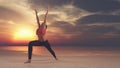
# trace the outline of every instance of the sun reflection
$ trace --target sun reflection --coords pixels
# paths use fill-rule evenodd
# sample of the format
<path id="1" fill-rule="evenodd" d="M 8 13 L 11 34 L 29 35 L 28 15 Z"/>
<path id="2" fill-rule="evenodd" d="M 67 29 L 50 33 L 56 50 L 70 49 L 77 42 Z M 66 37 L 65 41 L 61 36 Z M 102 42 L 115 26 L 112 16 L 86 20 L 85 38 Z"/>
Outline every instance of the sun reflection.
<path id="1" fill-rule="evenodd" d="M 4 50 L 17 51 L 27 53 L 28 53 L 27 50 L 28 52 L 28 47 L 26 46 L 4 46 L 6 47 L 2 47 L 0 48 Z M 36 55 L 40 54 L 44 54 L 45 48 L 42 46 L 38 47 L 40 46 L 33 46 L 33 54 L 38 54 Z"/>

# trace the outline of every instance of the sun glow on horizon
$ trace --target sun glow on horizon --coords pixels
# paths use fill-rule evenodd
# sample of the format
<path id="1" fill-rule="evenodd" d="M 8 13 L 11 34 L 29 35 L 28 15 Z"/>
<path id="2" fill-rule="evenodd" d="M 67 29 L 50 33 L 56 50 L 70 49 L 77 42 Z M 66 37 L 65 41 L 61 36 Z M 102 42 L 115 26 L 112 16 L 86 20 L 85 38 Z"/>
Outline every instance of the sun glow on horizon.
<path id="1" fill-rule="evenodd" d="M 35 39 L 35 35 L 34 31 L 31 30 L 31 29 L 21 28 L 23 29 L 19 29 L 14 33 L 13 38 L 13 40 L 17 42 L 24 42 Z"/>

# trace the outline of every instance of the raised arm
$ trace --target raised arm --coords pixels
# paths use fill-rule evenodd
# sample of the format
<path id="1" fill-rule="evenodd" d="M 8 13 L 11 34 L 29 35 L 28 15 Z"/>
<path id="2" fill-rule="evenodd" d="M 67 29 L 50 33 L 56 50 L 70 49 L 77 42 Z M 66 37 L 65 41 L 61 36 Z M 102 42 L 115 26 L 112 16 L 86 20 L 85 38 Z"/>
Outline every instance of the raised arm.
<path id="1" fill-rule="evenodd" d="M 40 23 L 39 18 L 37 14 L 37 10 L 35 10 L 36 18 L 38 26 L 39 27 L 40 27 Z"/>
<path id="2" fill-rule="evenodd" d="M 48 9 L 47 7 L 47 11 L 44 18 L 44 22 L 42 23 L 46 24 L 47 17 L 48 13 Z"/>

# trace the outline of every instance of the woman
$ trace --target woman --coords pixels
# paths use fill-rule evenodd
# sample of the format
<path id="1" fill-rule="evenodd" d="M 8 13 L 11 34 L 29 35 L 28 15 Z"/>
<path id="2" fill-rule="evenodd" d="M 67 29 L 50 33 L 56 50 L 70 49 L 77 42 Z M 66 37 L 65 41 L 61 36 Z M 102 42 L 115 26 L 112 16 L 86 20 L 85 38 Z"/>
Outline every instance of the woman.
<path id="1" fill-rule="evenodd" d="M 37 11 L 35 10 L 36 17 L 38 26 L 38 29 L 36 31 L 36 35 L 38 36 L 38 40 L 33 41 L 29 42 L 28 49 L 28 60 L 24 63 L 31 63 L 32 53 L 32 49 L 33 51 L 32 46 L 42 46 L 42 45 L 46 47 L 56 60 L 57 60 L 55 53 L 51 48 L 50 44 L 49 44 L 48 40 L 45 40 L 44 37 L 45 36 L 47 27 L 46 22 L 47 17 L 48 13 L 48 9 L 47 7 L 47 11 L 45 15 L 44 21 L 41 25 L 39 19 L 39 18 L 37 14 Z"/>

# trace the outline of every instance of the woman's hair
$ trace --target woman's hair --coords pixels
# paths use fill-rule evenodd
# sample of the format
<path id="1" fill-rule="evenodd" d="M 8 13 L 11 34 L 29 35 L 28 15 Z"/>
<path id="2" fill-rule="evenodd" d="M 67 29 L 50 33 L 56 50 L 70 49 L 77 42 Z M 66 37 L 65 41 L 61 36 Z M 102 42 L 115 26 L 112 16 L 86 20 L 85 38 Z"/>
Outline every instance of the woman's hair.
<path id="1" fill-rule="evenodd" d="M 47 29 L 47 25 L 45 23 L 46 27 Z M 44 23 L 40 24 L 43 25 L 43 24 Z"/>
<path id="2" fill-rule="evenodd" d="M 47 24 L 46 27 L 47 29 Z"/>

